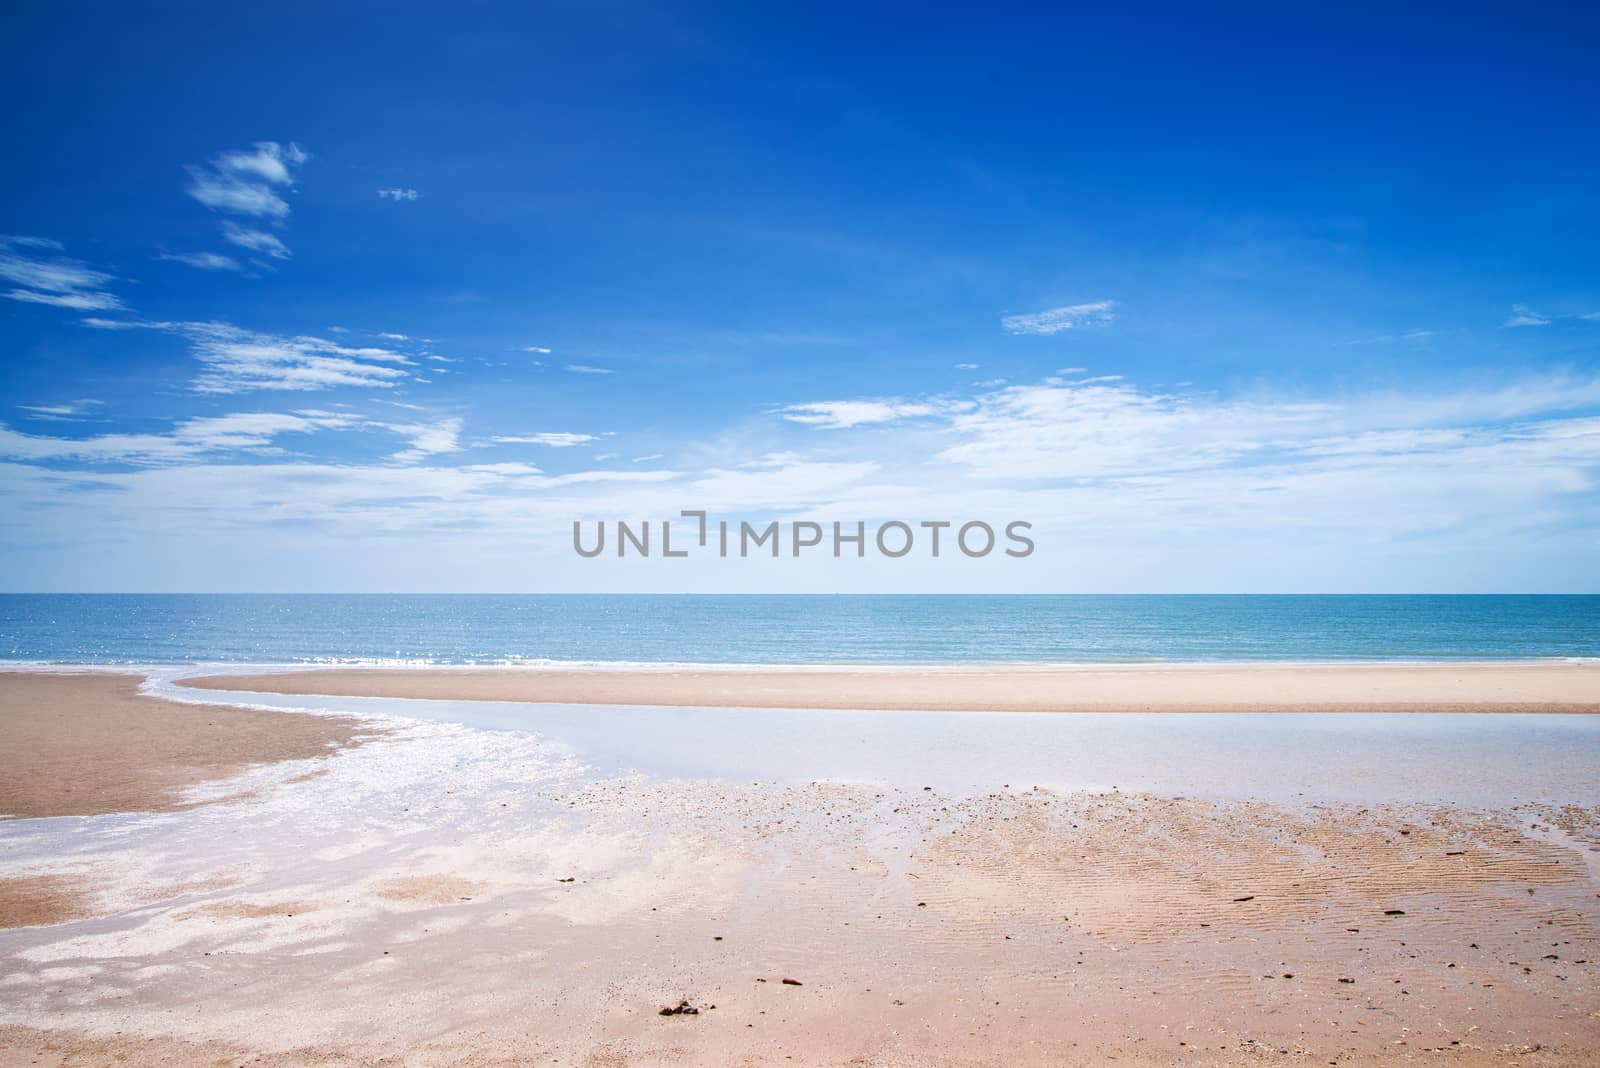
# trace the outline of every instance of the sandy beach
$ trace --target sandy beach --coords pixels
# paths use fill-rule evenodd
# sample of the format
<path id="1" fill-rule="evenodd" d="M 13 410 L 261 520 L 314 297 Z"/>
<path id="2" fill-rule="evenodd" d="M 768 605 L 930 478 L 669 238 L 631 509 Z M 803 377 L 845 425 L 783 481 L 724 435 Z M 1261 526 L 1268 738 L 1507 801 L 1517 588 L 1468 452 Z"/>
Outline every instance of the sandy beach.
<path id="1" fill-rule="evenodd" d="M 132 673 L 37 674 L 0 672 L 0 751 L 9 754 L 0 783 L 0 819 L 103 814 L 130 811 L 165 811 L 195 803 L 184 799 L 184 790 L 204 782 L 227 779 L 250 765 L 311 758 L 351 743 L 368 727 L 349 717 L 291 715 L 218 705 L 181 705 L 140 695 L 141 676 Z"/>
<path id="2" fill-rule="evenodd" d="M 1471 806 L 1386 799 L 1217 800 L 1191 796 L 1179 783 L 1144 791 L 1046 789 L 1019 779 L 961 791 L 925 784 L 686 777 L 591 765 L 536 734 L 398 718 L 370 722 L 255 711 L 283 747 L 234 778 L 148 796 L 153 810 L 0 822 L 6 892 L 23 904 L 51 886 L 75 895 L 70 915 L 22 914 L 0 936 L 0 1065 L 25 1064 L 857 1064 L 890 1065 L 1385 1063 L 1441 1057 L 1453 1065 L 1581 1065 L 1600 1058 L 1600 806 L 1570 801 Z M 197 720 L 249 710 L 141 698 L 136 744 L 88 749 L 35 713 L 21 753 L 83 781 L 107 767 L 183 750 Z M 21 711 L 133 699 L 126 677 L 40 676 L 0 676 L 0 730 Z M 1496 699 L 1560 698 L 1576 671 L 1512 691 L 1520 674 L 1506 668 Z M 426 681 L 434 672 L 324 672 L 287 676 L 295 686 L 338 680 Z M 304 718 L 337 732 L 308 753 L 287 743 Z M 522 673 L 439 672 L 435 684 L 460 698 L 460 684 Z"/>
<path id="3" fill-rule="evenodd" d="M 1600 662 L 1515 662 L 1300 664 L 1214 664 L 1054 667 L 753 668 L 685 669 L 672 667 L 586 668 L 388 668 L 328 669 L 191 678 L 181 684 L 198 688 L 276 693 L 464 700 L 720 707 L 982 711 L 1199 712 L 1405 712 L 1600 713 Z"/>

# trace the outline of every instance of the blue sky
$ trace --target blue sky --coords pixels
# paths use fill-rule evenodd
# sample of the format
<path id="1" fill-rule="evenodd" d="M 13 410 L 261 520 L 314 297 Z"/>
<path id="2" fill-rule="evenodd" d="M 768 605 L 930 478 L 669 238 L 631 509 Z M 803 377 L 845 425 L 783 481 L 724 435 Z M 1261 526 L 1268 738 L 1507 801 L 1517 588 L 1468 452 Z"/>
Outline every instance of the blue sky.
<path id="1" fill-rule="evenodd" d="M 0 38 L 4 155 L 0 192 L 0 588 L 104 590 L 1600 590 L 1600 201 L 1600 19 L 1575 7 L 1287 15 L 1267 9 L 1148 8 L 1127 16 L 857 5 L 776 12 L 754 5 L 391 5 L 165 6 L 156 13 L 66 3 L 13 5 Z M 568 545 L 573 518 L 657 518 L 700 506 L 737 518 L 1033 520 L 1041 549 L 1027 561 L 576 561 Z"/>

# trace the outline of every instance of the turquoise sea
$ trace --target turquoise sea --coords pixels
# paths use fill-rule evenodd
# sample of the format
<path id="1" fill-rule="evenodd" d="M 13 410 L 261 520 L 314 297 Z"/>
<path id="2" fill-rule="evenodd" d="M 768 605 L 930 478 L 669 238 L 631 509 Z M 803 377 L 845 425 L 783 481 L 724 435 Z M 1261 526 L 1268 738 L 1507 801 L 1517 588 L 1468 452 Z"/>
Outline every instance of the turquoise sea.
<path id="1" fill-rule="evenodd" d="M 1065 663 L 1600 658 L 1600 596 L 1490 595 L 881 596 L 519 595 L 52 595 L 0 594 L 0 659 L 23 662 L 113 664 L 402 662 L 437 663 L 619 662 L 741 664 L 898 663 Z"/>

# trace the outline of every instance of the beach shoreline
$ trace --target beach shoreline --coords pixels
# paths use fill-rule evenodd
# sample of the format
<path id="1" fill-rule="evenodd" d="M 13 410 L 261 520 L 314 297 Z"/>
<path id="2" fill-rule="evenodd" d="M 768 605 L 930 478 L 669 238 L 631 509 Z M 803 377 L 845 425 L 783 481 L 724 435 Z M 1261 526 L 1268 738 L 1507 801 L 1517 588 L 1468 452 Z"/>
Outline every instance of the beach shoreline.
<path id="1" fill-rule="evenodd" d="M 1046 666 L 692 667 L 673 665 L 448 667 L 444 666 L 293 668 L 265 672 L 200 670 L 174 681 L 185 688 L 304 695 L 575 704 L 926 711 L 1109 712 L 1237 712 L 1600 713 L 1600 661 L 1518 661 L 1307 663 L 1214 663 Z"/>
<path id="2" fill-rule="evenodd" d="M 1591 999 L 1600 975 L 1600 807 L 1577 802 L 1570 787 L 1548 800 L 1466 805 L 1401 800 L 1393 788 L 1352 804 L 1316 794 L 1284 801 L 1192 797 L 1186 773 L 1161 790 L 1046 787 L 1015 777 L 961 790 L 912 781 L 775 781 L 755 774 L 711 779 L 588 764 L 539 736 L 560 722 L 507 732 L 399 717 L 375 705 L 375 721 L 277 711 L 164 699 L 125 673 L 0 674 L 0 717 L 76 701 L 79 722 L 121 708 L 139 744 L 81 746 L 82 730 L 27 740 L 25 757 L 47 760 L 60 743 L 79 782 L 151 763 L 207 725 L 242 742 L 261 729 L 282 740 L 312 725 L 373 735 L 297 765 L 263 765 L 211 783 L 210 803 L 150 792 L 148 817 L 107 806 L 99 815 L 0 821 L 0 892 L 13 891 L 16 925 L 0 931 L 0 1064 L 269 1064 L 765 1063 L 903 1065 L 1246 1063 L 1286 1057 L 1360 1065 L 1443 1052 L 1460 1065 L 1588 1063 L 1600 1050 Z M 1475 760 L 1519 767 L 1515 753 L 1481 748 Z M 1299 760 L 1325 761 L 1327 753 L 1301 744 Z M 1034 717 L 1077 734 L 1080 721 Z M 1259 747 L 1240 774 L 1261 772 Z"/>

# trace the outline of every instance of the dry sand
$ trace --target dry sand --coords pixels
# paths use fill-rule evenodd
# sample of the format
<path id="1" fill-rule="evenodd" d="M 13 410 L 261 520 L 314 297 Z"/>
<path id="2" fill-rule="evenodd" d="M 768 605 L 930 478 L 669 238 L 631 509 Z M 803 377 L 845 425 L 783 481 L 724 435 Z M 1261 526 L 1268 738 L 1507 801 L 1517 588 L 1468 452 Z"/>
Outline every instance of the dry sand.
<path id="1" fill-rule="evenodd" d="M 290 694 L 637 705 L 982 711 L 1208 712 L 1342 712 L 1347 711 L 1600 713 L 1600 662 L 1512 662 L 1315 664 L 1264 664 L 958 668 L 946 667 L 776 669 L 586 668 L 516 668 L 328 669 L 194 678 L 182 682 L 190 687 Z"/>
<path id="2" fill-rule="evenodd" d="M 1600 1062 L 1600 808 L 1523 804 L 1488 811 L 1422 804 L 1275 804 L 1009 787 L 976 794 L 831 782 L 794 785 L 564 774 L 515 736 L 434 727 L 424 741 L 397 732 L 340 755 L 326 775 L 166 819 L 209 822 L 196 834 L 214 848 L 175 847 L 186 882 L 151 867 L 152 848 L 113 835 L 92 859 L 120 905 L 103 916 L 0 933 L 0 1064 L 644 1064 L 827 1065 L 1378 1064 L 1431 1059 L 1454 1065 L 1576 1065 Z M 301 838 L 271 839 L 269 829 L 315 816 Z M 699 1013 L 661 1016 L 685 1001 Z"/>

